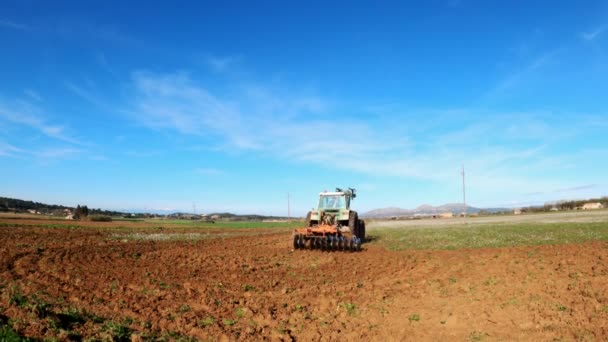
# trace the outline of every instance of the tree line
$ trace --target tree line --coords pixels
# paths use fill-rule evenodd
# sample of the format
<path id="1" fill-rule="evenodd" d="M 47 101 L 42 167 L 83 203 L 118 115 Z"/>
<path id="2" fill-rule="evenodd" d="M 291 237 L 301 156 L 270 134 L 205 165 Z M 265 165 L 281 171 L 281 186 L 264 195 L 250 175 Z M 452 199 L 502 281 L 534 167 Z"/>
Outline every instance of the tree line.
<path id="1" fill-rule="evenodd" d="M 575 210 L 582 207 L 586 203 L 602 203 L 606 209 L 608 206 L 608 197 L 604 197 L 581 200 L 559 201 L 554 203 L 547 203 L 542 206 L 532 206 L 520 208 L 522 213 L 545 212 L 549 212 L 554 208 L 560 211 Z"/>
<path id="2" fill-rule="evenodd" d="M 43 203 L 3 197 L 0 197 L 0 211 L 9 212 L 7 211 L 24 212 L 28 210 L 34 210 L 41 213 L 48 214 L 54 214 L 61 215 L 65 209 L 72 211 L 75 215 L 77 210 L 82 217 L 83 213 L 85 217 L 91 215 L 121 216 L 126 214 L 121 212 L 108 210 L 96 209 L 89 209 L 86 205 L 82 206 L 78 205 L 77 208 L 60 205 L 51 205 Z"/>

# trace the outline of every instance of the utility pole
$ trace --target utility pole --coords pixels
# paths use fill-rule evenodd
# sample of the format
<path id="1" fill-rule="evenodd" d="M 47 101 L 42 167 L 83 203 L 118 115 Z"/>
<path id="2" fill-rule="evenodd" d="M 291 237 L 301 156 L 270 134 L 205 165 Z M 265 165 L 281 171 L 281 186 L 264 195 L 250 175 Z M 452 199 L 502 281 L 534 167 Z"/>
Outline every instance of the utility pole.
<path id="1" fill-rule="evenodd" d="M 288 219 L 289 221 L 291 217 L 290 216 L 290 194 L 288 191 L 287 198 L 287 203 L 288 215 Z"/>
<path id="2" fill-rule="evenodd" d="M 463 217 L 466 218 L 466 213 L 467 209 L 466 200 L 465 181 L 465 174 L 464 165 L 462 165 L 461 176 L 462 174 L 462 182 L 463 200 Z"/>
<path id="3" fill-rule="evenodd" d="M 196 215 L 196 205 L 194 201 L 192 204 L 193 212 L 193 214 Z"/>

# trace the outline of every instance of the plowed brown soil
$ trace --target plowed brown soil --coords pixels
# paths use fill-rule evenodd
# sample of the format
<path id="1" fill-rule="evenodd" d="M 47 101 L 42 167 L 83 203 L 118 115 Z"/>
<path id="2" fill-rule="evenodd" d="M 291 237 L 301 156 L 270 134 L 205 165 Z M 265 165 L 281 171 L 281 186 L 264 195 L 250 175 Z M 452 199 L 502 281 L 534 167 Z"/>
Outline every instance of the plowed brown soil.
<path id="1" fill-rule="evenodd" d="M 115 231 L 83 228 L 3 227 L 0 231 L 0 312 L 21 335 L 39 338 L 57 337 L 61 339 L 100 338 L 123 338 L 136 340 L 165 337 L 171 339 L 187 337 L 203 340 L 384 340 L 608 340 L 608 244 L 599 242 L 573 245 L 444 251 L 389 251 L 376 244 L 367 244 L 360 253 L 291 250 L 290 232 L 266 231 L 259 236 L 251 236 L 251 231 L 190 241 L 132 239 L 119 237 Z"/>

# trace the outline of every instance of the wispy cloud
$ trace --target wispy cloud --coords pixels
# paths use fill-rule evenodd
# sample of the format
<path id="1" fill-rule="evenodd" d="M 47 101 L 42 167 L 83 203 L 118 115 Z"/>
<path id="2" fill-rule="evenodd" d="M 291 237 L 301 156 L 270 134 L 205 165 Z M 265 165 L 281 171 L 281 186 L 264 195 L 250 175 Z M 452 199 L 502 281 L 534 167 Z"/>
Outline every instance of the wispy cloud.
<path id="1" fill-rule="evenodd" d="M 214 56 L 207 56 L 205 59 L 206 64 L 215 72 L 224 72 L 232 66 L 239 61 L 240 58 L 235 56 L 226 56 L 222 57 Z"/>
<path id="2" fill-rule="evenodd" d="M 155 150 L 142 151 L 140 150 L 129 150 L 124 152 L 125 155 L 132 157 L 144 158 L 153 157 L 161 155 L 165 151 Z"/>
<path id="3" fill-rule="evenodd" d="M 516 91 L 518 87 L 525 83 L 531 77 L 555 58 L 559 51 L 557 50 L 553 50 L 542 54 L 533 59 L 527 64 L 514 70 L 501 79 L 498 83 L 483 95 L 482 102 L 492 101 L 499 98 L 510 95 L 512 92 Z"/>
<path id="4" fill-rule="evenodd" d="M 588 184 L 584 185 L 576 186 L 565 188 L 560 188 L 547 191 L 538 191 L 526 193 L 523 195 L 527 196 L 531 196 L 546 195 L 562 193 L 579 192 L 577 191 L 587 190 L 598 189 L 602 187 L 600 184 Z"/>
<path id="5" fill-rule="evenodd" d="M 584 185 L 567 188 L 558 189 L 553 192 L 559 193 L 568 192 L 573 192 L 582 190 L 586 190 L 599 188 L 602 186 L 598 184 L 586 184 L 588 185 Z"/>
<path id="6" fill-rule="evenodd" d="M 90 161 L 91 160 L 100 161 L 110 161 L 111 159 L 103 155 L 91 155 L 93 156 L 89 156 Z"/>
<path id="7" fill-rule="evenodd" d="M 0 27 L 3 27 L 11 29 L 22 30 L 26 30 L 28 27 L 25 25 L 9 20 L 4 19 L 0 19 Z"/>
<path id="8" fill-rule="evenodd" d="M 201 167 L 203 168 L 196 168 L 194 171 L 195 173 L 200 175 L 211 176 L 220 175 L 224 173 L 223 171 L 215 168 Z"/>
<path id="9" fill-rule="evenodd" d="M 71 157 L 84 152 L 82 149 L 80 149 L 69 147 L 61 147 L 57 148 L 48 148 L 37 151 L 31 152 L 36 156 L 42 159 L 59 159 Z"/>
<path id="10" fill-rule="evenodd" d="M 0 156 L 10 157 L 14 157 L 23 152 L 23 150 L 13 145 L 9 144 L 8 143 L 0 142 Z"/>
<path id="11" fill-rule="evenodd" d="M 0 104 L 0 118 L 14 124 L 18 124 L 27 126 L 37 130 L 48 137 L 74 144 L 81 144 L 81 142 L 67 134 L 66 134 L 64 125 L 51 124 L 41 117 L 40 109 L 30 103 L 23 101 L 19 101 L 13 106 L 9 107 L 1 103 Z"/>
<path id="12" fill-rule="evenodd" d="M 202 136 L 222 136 L 228 139 L 229 143 L 240 148 L 253 149 L 258 147 L 254 138 L 248 132 L 248 128 L 245 121 L 235 104 L 221 100 L 205 89 L 194 84 L 186 74 L 157 75 L 142 72 L 134 74 L 134 82 L 136 91 L 134 104 L 131 112 L 141 124 L 155 128 L 171 128 L 181 133 Z"/>
<path id="13" fill-rule="evenodd" d="M 41 96 L 35 91 L 30 89 L 25 89 L 24 92 L 27 96 L 34 100 L 38 102 L 42 102 L 43 100 Z"/>
<path id="14" fill-rule="evenodd" d="M 5 142 L 0 142 L 0 157 L 25 158 L 33 158 L 38 161 L 46 164 L 52 161 L 69 158 L 86 152 L 83 149 L 63 146 L 64 147 L 48 147 L 24 149 Z"/>
<path id="15" fill-rule="evenodd" d="M 364 124 L 355 121 L 343 122 L 332 120 L 325 120 L 307 115 L 310 111 L 319 112 L 325 110 L 324 101 L 314 96 L 298 96 L 282 97 L 261 86 L 249 86 L 238 88 L 241 92 L 227 100 L 217 96 L 190 79 L 187 74 L 158 75 L 147 73 L 135 73 L 134 78 L 136 92 L 134 96 L 135 100 L 130 111 L 141 124 L 154 128 L 168 128 L 184 134 L 206 137 L 220 137 L 219 141 L 223 141 L 226 149 L 253 150 L 275 154 L 294 159 L 324 162 L 334 157 L 345 157 L 377 152 L 397 140 L 391 139 L 389 144 L 378 137 Z M 356 138 L 337 138 L 338 132 L 348 132 L 348 135 Z M 324 154 L 316 153 L 323 148 Z"/>
<path id="16" fill-rule="evenodd" d="M 590 32 L 585 32 L 581 34 L 582 39 L 586 41 L 592 41 L 602 34 L 606 29 L 606 26 L 601 26 L 603 27 L 599 27 L 594 30 Z"/>
<path id="17" fill-rule="evenodd" d="M 297 97 L 298 91 L 277 91 L 262 85 L 237 87 L 225 98 L 215 94 L 184 73 L 170 74 L 157 74 L 140 72 L 133 75 L 133 100 L 127 112 L 142 125 L 159 130 L 167 130 L 192 137 L 207 149 L 228 153 L 254 153 L 290 161 L 380 177 L 395 177 L 452 186 L 458 182 L 460 164 L 465 163 L 473 179 L 470 184 L 475 193 L 513 193 L 536 192 L 559 188 L 560 183 L 547 174 L 552 170 L 566 170 L 576 167 L 576 148 L 570 148 L 565 152 L 554 152 L 552 144 L 563 143 L 572 136 L 589 131 L 588 125 L 571 117 L 558 118 L 552 113 L 507 113 L 476 110 L 462 110 L 466 115 L 454 118 L 454 110 L 435 110 L 433 115 L 407 114 L 397 121 L 386 121 L 383 116 L 372 113 L 364 120 L 336 115 L 344 109 L 328 106 L 332 101 L 308 94 Z M 200 174 L 216 174 L 215 170 L 202 168 Z M 563 134 L 563 123 L 568 123 L 568 136 Z M 539 68 L 542 60 L 528 66 L 532 69 Z M 409 117 L 414 116 L 415 126 Z"/>
<path id="18" fill-rule="evenodd" d="M 96 60 L 100 67 L 110 74 L 115 77 L 117 77 L 117 73 L 113 67 L 111 66 L 106 57 L 105 54 L 100 53 L 96 55 Z"/>
<path id="19" fill-rule="evenodd" d="M 99 107 L 107 107 L 104 101 L 99 98 L 95 93 L 87 88 L 68 81 L 64 82 L 67 89 L 76 95 L 89 102 Z"/>

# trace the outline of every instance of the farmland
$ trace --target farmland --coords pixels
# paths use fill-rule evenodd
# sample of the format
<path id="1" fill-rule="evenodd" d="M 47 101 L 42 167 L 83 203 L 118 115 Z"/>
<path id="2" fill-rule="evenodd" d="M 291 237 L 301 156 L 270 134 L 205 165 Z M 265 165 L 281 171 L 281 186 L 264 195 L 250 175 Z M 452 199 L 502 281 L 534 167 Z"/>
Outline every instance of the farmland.
<path id="1" fill-rule="evenodd" d="M 607 340 L 608 332 L 608 211 L 434 220 L 392 221 L 368 221 L 369 241 L 362 252 L 293 251 L 289 232 L 301 222 L 269 222 L 210 223 L 160 220 L 99 222 L 0 217 L 0 334 L 13 334 L 36 339 L 193 340 L 465 340 Z"/>

